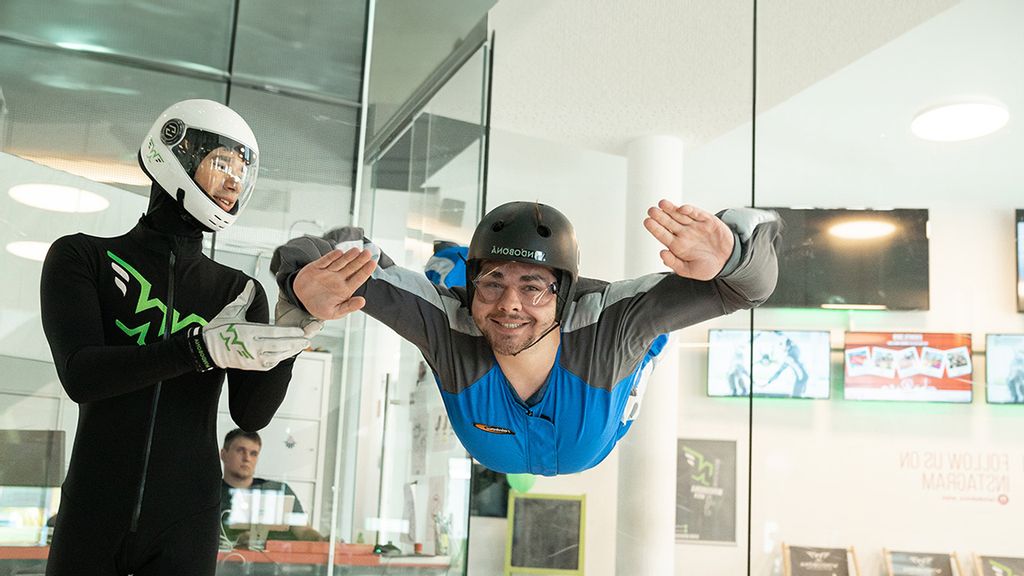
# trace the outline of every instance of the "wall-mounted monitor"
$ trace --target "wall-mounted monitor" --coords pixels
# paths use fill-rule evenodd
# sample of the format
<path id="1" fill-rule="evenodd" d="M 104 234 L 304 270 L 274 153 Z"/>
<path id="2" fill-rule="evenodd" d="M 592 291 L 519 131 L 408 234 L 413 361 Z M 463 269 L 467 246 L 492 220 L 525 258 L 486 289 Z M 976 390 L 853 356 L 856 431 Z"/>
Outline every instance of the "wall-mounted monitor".
<path id="1" fill-rule="evenodd" d="M 1015 232 L 1016 242 L 1016 260 L 1017 272 L 1016 276 L 1017 312 L 1024 312 L 1024 209 L 1016 209 L 1016 216 Z"/>
<path id="2" fill-rule="evenodd" d="M 847 332 L 845 336 L 844 355 L 844 399 L 968 403 L 972 401 L 972 379 L 973 369 L 970 334 L 929 333 Z"/>
<path id="3" fill-rule="evenodd" d="M 779 275 L 776 289 L 764 305 L 769 307 L 901 310 L 927 310 L 929 306 L 928 209 L 903 209 L 879 210 L 770 208 L 779 212 L 785 224 L 778 249 Z"/>
<path id="4" fill-rule="evenodd" d="M 986 398 L 988 403 L 999 404 L 1024 404 L 1024 334 L 988 334 L 986 340 Z"/>
<path id="5" fill-rule="evenodd" d="M 756 397 L 828 399 L 830 395 L 830 340 L 828 331 L 766 330 L 713 329 L 709 331 L 708 374 L 707 388 L 709 396 L 746 397 L 752 393 Z"/>

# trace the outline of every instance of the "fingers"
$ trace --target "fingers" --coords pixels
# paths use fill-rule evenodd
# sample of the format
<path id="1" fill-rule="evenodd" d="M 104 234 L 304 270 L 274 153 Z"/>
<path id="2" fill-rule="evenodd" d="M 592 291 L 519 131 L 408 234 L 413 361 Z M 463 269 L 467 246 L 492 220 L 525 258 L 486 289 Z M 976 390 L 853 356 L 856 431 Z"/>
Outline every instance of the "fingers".
<path id="1" fill-rule="evenodd" d="M 368 251 L 355 248 L 344 250 L 336 248 L 309 264 L 309 265 L 319 269 L 335 271 L 341 270 L 351 262 L 359 258 L 369 258 L 368 254 L 363 254 L 364 252 L 368 253 Z"/>
<path id="2" fill-rule="evenodd" d="M 343 254 L 340 258 L 330 265 L 327 269 L 334 272 L 338 272 L 360 266 L 371 260 L 371 254 L 369 250 L 361 249 L 351 249 Z"/>
<path id="3" fill-rule="evenodd" d="M 357 311 L 364 307 L 366 302 L 363 297 L 352 297 L 336 306 L 335 309 L 336 315 L 331 319 L 337 319 Z"/>
<path id="4" fill-rule="evenodd" d="M 708 226 L 714 226 L 715 216 L 710 213 L 691 205 L 684 205 L 678 206 L 667 200 L 661 200 L 657 207 L 648 208 L 648 218 L 644 220 L 644 226 L 659 242 L 667 247 L 672 243 L 680 239 L 692 240 L 707 233 Z"/>

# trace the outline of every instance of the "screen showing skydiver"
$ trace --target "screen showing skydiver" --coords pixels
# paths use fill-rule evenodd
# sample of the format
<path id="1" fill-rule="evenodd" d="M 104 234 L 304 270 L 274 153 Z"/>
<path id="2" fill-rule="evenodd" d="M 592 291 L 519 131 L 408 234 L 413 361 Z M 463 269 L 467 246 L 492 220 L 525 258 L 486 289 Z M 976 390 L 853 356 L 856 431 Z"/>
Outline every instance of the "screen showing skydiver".
<path id="1" fill-rule="evenodd" d="M 1024 334 L 988 334 L 987 338 L 985 355 L 986 363 L 986 398 L 988 403 L 997 404 L 1024 404 Z"/>
<path id="2" fill-rule="evenodd" d="M 830 397 L 830 339 L 828 331 L 764 330 L 709 329 L 708 374 L 708 395 L 722 397 L 745 397 L 751 394 L 756 397 L 826 399 Z"/>

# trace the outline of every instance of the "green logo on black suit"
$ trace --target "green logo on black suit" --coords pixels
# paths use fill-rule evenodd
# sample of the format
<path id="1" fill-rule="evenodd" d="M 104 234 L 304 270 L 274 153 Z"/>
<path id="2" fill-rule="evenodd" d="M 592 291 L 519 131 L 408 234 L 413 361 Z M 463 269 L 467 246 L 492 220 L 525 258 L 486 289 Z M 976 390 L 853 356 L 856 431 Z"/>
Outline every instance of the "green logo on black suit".
<path id="1" fill-rule="evenodd" d="M 134 314 L 140 315 L 150 310 L 158 310 L 160 314 L 160 321 L 157 327 L 156 338 L 163 337 L 167 314 L 167 306 L 160 299 L 151 297 L 152 284 L 141 275 L 136 269 L 112 252 L 107 250 L 107 255 L 112 259 L 111 267 L 115 273 L 114 284 L 123 295 L 127 297 L 128 287 L 132 280 L 138 283 L 139 289 Z M 115 325 L 127 335 L 135 338 L 138 345 L 146 345 L 152 321 L 115 319 Z M 170 333 L 174 333 L 192 324 L 205 325 L 208 321 L 193 312 L 182 319 L 178 310 L 173 310 Z"/>

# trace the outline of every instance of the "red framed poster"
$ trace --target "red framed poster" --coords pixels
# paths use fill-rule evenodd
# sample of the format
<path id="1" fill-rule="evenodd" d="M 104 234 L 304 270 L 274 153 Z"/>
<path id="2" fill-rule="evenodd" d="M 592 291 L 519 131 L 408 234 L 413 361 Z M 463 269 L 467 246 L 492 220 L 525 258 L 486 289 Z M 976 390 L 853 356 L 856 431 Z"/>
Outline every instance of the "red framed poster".
<path id="1" fill-rule="evenodd" d="M 845 336 L 844 355 L 845 362 L 844 395 L 845 399 L 968 403 L 972 402 L 972 381 L 973 367 L 971 351 L 971 338 L 969 334 L 931 333 L 847 332 Z"/>

